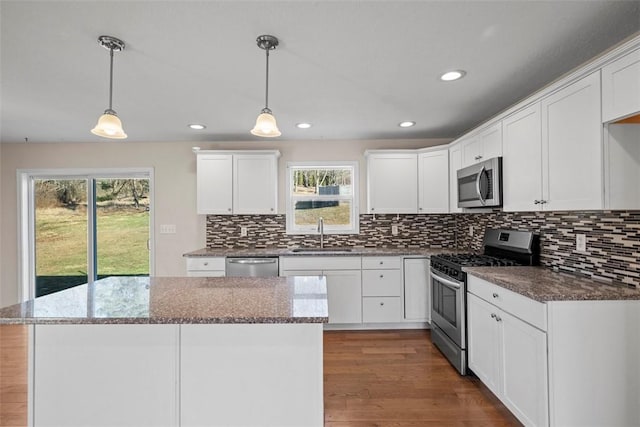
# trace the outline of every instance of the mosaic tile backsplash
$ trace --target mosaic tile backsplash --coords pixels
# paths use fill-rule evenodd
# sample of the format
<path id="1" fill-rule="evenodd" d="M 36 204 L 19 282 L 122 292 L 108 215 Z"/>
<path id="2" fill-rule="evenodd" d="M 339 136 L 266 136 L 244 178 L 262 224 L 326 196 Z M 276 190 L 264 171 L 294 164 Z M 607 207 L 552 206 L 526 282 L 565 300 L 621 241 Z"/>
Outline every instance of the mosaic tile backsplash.
<path id="1" fill-rule="evenodd" d="M 531 212 L 509 213 L 496 211 L 488 213 L 440 214 L 426 215 L 377 215 L 360 215 L 360 235 L 325 235 L 325 246 L 336 246 L 407 248 L 427 247 L 468 249 L 481 252 L 484 232 L 487 227 L 533 231 L 540 234 L 541 254 L 541 265 L 557 270 L 576 273 L 599 279 L 625 283 L 640 288 L 640 211 Z M 297 247 L 318 247 L 319 235 L 286 235 L 285 215 L 245 215 L 223 216 L 208 215 L 207 220 L 207 247 L 218 248 L 274 247 L 278 248 Z M 576 234 L 586 234 L 587 251 L 583 253 L 575 251 Z M 398 225 L 398 235 L 391 235 L 391 225 Z M 240 227 L 247 227 L 247 237 L 240 237 Z M 471 225 L 473 234 L 468 233 Z"/>

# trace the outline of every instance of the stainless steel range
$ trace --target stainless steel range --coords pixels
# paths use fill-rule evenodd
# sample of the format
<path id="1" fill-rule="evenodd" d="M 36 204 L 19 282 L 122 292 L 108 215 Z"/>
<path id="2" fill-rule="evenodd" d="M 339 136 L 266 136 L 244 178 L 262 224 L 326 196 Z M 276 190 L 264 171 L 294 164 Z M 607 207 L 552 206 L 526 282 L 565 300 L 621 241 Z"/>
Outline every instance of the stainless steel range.
<path id="1" fill-rule="evenodd" d="M 466 289 L 466 274 L 461 268 L 469 266 L 502 266 L 535 265 L 539 264 L 539 237 L 531 232 L 499 229 L 486 229 L 483 244 L 484 254 L 467 253 L 455 254 L 442 254 L 431 257 L 432 303 L 431 309 L 432 321 L 432 341 L 463 376 L 467 374 Z"/>

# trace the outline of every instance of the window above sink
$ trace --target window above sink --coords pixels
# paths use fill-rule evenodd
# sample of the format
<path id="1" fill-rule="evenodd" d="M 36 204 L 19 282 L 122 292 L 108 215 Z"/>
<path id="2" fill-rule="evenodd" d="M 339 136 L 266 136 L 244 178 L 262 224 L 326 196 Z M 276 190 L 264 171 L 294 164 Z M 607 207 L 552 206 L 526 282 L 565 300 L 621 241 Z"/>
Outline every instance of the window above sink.
<path id="1" fill-rule="evenodd" d="M 358 208 L 358 162 L 335 162 L 288 162 L 287 167 L 286 201 L 287 205 L 287 234 L 318 234 L 318 221 L 322 216 L 324 223 L 324 234 L 355 234 L 359 233 Z"/>

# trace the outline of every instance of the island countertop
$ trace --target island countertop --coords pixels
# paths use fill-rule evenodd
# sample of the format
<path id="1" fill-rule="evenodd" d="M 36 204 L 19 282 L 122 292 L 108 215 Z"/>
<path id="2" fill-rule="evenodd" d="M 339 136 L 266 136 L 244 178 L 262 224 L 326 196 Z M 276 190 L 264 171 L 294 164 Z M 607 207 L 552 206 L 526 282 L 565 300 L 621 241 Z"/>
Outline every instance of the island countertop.
<path id="1" fill-rule="evenodd" d="M 0 324 L 160 324 L 164 323 L 187 324 L 261 323 L 326 323 L 328 319 L 327 290 L 325 277 L 320 276 L 254 277 L 110 277 L 30 300 L 23 303 L 0 309 Z"/>
<path id="2" fill-rule="evenodd" d="M 512 291 L 540 302 L 591 300 L 640 300 L 640 289 L 621 284 L 609 283 L 567 273 L 558 272 L 542 267 L 464 267 L 463 269 L 467 274 L 475 276 Z"/>

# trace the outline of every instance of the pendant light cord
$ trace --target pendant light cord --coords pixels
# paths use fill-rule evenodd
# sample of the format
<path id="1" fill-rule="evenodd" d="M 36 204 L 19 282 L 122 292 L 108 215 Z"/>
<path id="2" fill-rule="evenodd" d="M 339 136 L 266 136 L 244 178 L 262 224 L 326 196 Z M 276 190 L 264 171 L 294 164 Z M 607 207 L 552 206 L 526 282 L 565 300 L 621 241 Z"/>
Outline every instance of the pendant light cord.
<path id="1" fill-rule="evenodd" d="M 265 48 L 266 54 L 266 75 L 265 104 L 265 109 L 268 109 L 268 103 L 269 75 L 269 54 L 270 46 L 267 46 L 266 50 Z"/>
<path id="2" fill-rule="evenodd" d="M 112 102 L 113 82 L 113 64 L 114 52 L 113 48 L 110 49 L 110 73 L 109 94 L 109 111 L 113 111 L 112 108 Z"/>

